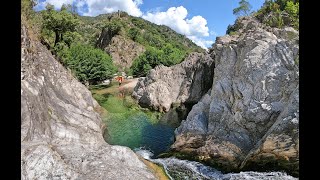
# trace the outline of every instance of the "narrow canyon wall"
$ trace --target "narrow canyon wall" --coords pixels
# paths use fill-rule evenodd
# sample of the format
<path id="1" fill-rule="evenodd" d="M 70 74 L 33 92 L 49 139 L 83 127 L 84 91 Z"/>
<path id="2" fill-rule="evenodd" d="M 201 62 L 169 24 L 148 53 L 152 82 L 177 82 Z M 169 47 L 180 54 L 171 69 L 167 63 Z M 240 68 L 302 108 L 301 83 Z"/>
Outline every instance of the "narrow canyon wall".
<path id="1" fill-rule="evenodd" d="M 236 22 L 237 31 L 232 35 L 227 35 L 217 38 L 215 43 L 207 54 L 193 53 L 180 64 L 171 67 L 159 66 L 149 72 L 146 78 L 141 78 L 134 90 L 133 96 L 138 100 L 141 105 L 160 111 L 167 111 L 174 103 L 196 103 L 186 118 L 176 130 L 176 139 L 171 150 L 188 154 L 198 160 L 203 161 L 227 171 L 250 170 L 285 170 L 294 175 L 298 175 L 299 148 L 299 32 L 289 27 L 281 29 L 268 27 L 260 23 L 253 17 L 241 17 Z"/>
<path id="2" fill-rule="evenodd" d="M 227 170 L 249 169 L 254 170 L 267 170 L 272 169 L 286 170 L 294 175 L 298 175 L 299 149 L 299 68 L 299 32 L 291 28 L 280 29 L 267 27 L 251 17 L 244 17 L 237 20 L 239 29 L 235 35 L 218 37 L 213 47 L 210 51 L 215 63 L 212 87 L 192 109 L 188 116 L 176 130 L 176 141 L 172 146 L 172 150 L 193 154 L 199 159 Z"/>
<path id="3" fill-rule="evenodd" d="M 26 180 L 33 179 L 112 179 L 155 179 L 154 175 L 147 168 L 138 158 L 136 154 L 127 147 L 117 146 L 112 146 L 106 143 L 102 137 L 103 125 L 100 116 L 96 111 L 100 108 L 96 101 L 92 98 L 91 93 L 64 68 L 39 41 L 32 37 L 32 31 L 27 29 L 26 22 L 22 21 L 21 28 L 21 125 L 21 178 Z"/>

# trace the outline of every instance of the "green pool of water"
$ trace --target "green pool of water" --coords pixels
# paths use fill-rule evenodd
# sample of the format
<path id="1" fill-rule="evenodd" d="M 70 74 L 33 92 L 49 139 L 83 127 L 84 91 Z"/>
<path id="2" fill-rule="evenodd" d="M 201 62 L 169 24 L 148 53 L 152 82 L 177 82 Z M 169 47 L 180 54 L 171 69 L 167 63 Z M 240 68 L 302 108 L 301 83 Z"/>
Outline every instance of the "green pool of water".
<path id="1" fill-rule="evenodd" d="M 177 113 L 173 112 L 166 114 L 155 112 L 145 109 L 139 107 L 129 95 L 124 98 L 120 98 L 109 94 L 110 95 L 93 95 L 98 100 L 99 104 L 105 108 L 108 112 L 103 118 L 107 126 L 104 136 L 105 140 L 110 144 L 115 145 L 121 145 L 126 146 L 132 149 L 143 147 L 152 151 L 155 156 L 168 150 L 174 141 L 174 130 L 179 124 L 181 120 Z"/>
<path id="2" fill-rule="evenodd" d="M 173 142 L 174 138 L 174 131 L 175 127 L 159 122 L 154 122 L 146 113 L 142 112 L 130 112 L 125 116 L 117 114 L 112 114 L 111 117 L 106 120 L 107 124 L 107 133 L 105 133 L 105 138 L 108 143 L 113 144 L 128 146 L 132 149 L 143 147 L 152 151 L 156 155 L 167 150 Z"/>

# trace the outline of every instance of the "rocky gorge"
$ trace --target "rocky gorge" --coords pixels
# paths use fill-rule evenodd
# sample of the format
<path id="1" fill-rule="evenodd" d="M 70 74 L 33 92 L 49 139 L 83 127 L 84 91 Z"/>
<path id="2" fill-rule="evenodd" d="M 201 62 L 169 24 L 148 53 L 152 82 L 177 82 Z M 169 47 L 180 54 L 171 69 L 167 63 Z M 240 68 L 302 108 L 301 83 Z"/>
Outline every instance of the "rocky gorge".
<path id="1" fill-rule="evenodd" d="M 100 107 L 87 88 L 75 79 L 70 72 L 61 65 L 52 55 L 48 49 L 37 40 L 32 32 L 28 27 L 26 21 L 22 20 L 21 29 L 21 179 L 135 179 L 155 179 L 154 175 L 132 150 L 127 147 L 119 146 L 112 146 L 106 143 L 103 138 L 102 133 L 105 127 L 98 112 Z"/>
<path id="2" fill-rule="evenodd" d="M 172 151 L 187 154 L 194 159 L 222 169 L 226 171 L 255 170 L 259 171 L 284 170 L 295 176 L 299 176 L 299 32 L 290 27 L 282 28 L 272 28 L 261 23 L 253 17 L 242 17 L 237 20 L 236 24 L 238 28 L 235 34 L 218 37 L 215 43 L 207 54 L 192 54 L 182 63 L 171 67 L 159 66 L 149 72 L 146 78 L 141 78 L 135 88 L 133 95 L 141 105 L 160 111 L 167 111 L 175 104 L 192 102 L 196 103 L 192 108 L 187 117 L 175 131 L 175 142 L 171 147 Z"/>
<path id="3" fill-rule="evenodd" d="M 78 16 L 64 5 L 57 11 L 49 4 L 43 12 L 33 12 L 34 1 L 23 0 L 21 23 L 21 179 L 218 179 L 281 179 L 292 180 L 299 176 L 299 32 L 297 26 L 298 4 L 291 2 L 278 7 L 273 1 L 267 1 L 261 9 L 249 16 L 238 18 L 234 25 L 229 25 L 225 36 L 217 37 L 215 43 L 206 52 L 186 37 L 163 25 L 156 25 L 139 17 L 135 17 L 123 12 L 104 14 L 94 17 Z M 125 79 L 120 83 L 113 77 L 117 68 L 117 74 L 132 73 L 135 79 Z M 60 32 L 61 27 L 68 28 L 67 32 Z"/>

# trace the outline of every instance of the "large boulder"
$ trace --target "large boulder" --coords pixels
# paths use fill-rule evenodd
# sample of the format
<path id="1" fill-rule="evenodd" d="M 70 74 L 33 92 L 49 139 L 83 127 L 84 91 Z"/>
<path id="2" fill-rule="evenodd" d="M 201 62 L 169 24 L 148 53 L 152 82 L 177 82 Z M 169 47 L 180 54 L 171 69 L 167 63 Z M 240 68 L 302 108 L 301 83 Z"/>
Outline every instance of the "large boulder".
<path id="1" fill-rule="evenodd" d="M 133 96 L 138 101 L 141 106 L 150 108 L 156 110 L 168 112 L 172 104 L 195 103 L 199 101 L 202 96 L 209 90 L 212 84 L 213 79 L 213 75 L 214 63 L 212 59 L 209 54 L 197 53 L 191 53 L 182 63 L 169 67 L 162 65 L 157 66 L 149 72 L 149 74 L 144 78 L 140 78 L 137 84 L 134 89 Z"/>
<path id="2" fill-rule="evenodd" d="M 243 169 L 268 170 L 282 169 L 296 175 L 298 174 L 299 150 L 299 131 L 298 127 L 299 121 L 299 66 L 298 62 L 299 54 L 299 47 L 298 43 L 299 33 L 292 28 L 281 29 L 266 27 L 253 18 L 245 16 L 237 21 L 239 29 L 235 35 L 228 35 L 217 38 L 216 42 L 210 52 L 215 62 L 213 84 L 211 89 L 192 109 L 188 116 L 176 130 L 176 140 L 171 149 L 195 155 L 199 159 L 215 165 L 229 171 Z"/>
<path id="3" fill-rule="evenodd" d="M 99 115 L 96 111 L 100 107 L 92 97 L 90 92 L 80 83 L 60 64 L 42 44 L 31 36 L 32 32 L 28 32 L 27 26 L 22 20 L 21 33 L 21 44 L 22 48 L 21 65 L 21 179 L 27 179 L 127 179 L 155 179 L 155 177 L 139 159 L 133 151 L 126 147 L 108 145 L 104 140 L 102 134 L 104 126 Z"/>

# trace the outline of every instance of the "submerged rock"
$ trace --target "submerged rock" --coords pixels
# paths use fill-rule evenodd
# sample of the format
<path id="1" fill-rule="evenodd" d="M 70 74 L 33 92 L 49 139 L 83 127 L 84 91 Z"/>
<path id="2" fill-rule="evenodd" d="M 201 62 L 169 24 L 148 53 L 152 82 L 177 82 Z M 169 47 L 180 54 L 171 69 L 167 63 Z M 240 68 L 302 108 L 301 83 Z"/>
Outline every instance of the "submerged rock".
<path id="1" fill-rule="evenodd" d="M 299 56 L 299 47 L 298 43 L 299 33 L 291 28 L 280 29 L 267 27 L 250 17 L 245 17 L 238 20 L 240 28 L 234 36 L 227 35 L 217 38 L 216 42 L 210 51 L 215 63 L 213 82 L 212 87 L 192 109 L 188 116 L 176 130 L 176 140 L 171 149 L 178 151 L 195 154 L 202 160 L 226 170 L 252 169 L 259 170 L 286 170 L 295 175 L 298 175 L 299 149 L 299 65 L 296 60 Z"/>
<path id="2" fill-rule="evenodd" d="M 134 89 L 133 97 L 138 100 L 140 105 L 144 107 L 148 107 L 155 110 L 168 112 L 172 104 L 184 104 L 182 103 L 190 104 L 198 102 L 202 96 L 209 90 L 212 84 L 214 63 L 212 58 L 208 54 L 196 53 L 191 53 L 182 63 L 169 67 L 162 65 L 160 65 L 151 70 L 148 75 L 144 78 L 140 78 L 139 81 Z"/>
<path id="3" fill-rule="evenodd" d="M 24 22 L 22 22 L 21 31 L 21 44 L 22 48 L 21 65 L 21 178 L 24 179 L 132 179 L 155 179 L 154 175 L 147 168 L 138 158 L 134 152 L 126 147 L 108 145 L 103 139 L 102 134 L 104 126 L 99 115 L 96 111 L 100 107 L 92 97 L 90 92 L 80 83 L 62 66 L 40 42 L 32 38 Z"/>

